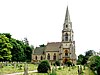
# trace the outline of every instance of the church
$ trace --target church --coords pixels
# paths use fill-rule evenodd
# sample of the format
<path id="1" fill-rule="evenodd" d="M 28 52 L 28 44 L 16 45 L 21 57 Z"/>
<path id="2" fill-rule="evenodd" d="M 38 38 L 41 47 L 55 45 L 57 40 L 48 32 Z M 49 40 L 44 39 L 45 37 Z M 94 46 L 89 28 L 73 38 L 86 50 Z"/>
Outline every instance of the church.
<path id="1" fill-rule="evenodd" d="M 59 62 L 63 64 L 66 63 L 68 61 L 70 61 L 74 64 L 76 64 L 76 60 L 75 47 L 75 42 L 73 38 L 74 34 L 72 27 L 72 23 L 70 19 L 70 13 L 69 15 L 68 5 L 67 8 L 65 16 L 65 20 L 63 25 L 62 34 L 62 38 L 61 42 L 50 42 L 46 44 L 48 45 L 37 47 L 33 50 L 32 57 L 32 61 L 33 63 L 37 63 L 41 61 L 42 60 L 47 60 L 51 63 L 54 63 L 56 61 L 61 61 Z"/>

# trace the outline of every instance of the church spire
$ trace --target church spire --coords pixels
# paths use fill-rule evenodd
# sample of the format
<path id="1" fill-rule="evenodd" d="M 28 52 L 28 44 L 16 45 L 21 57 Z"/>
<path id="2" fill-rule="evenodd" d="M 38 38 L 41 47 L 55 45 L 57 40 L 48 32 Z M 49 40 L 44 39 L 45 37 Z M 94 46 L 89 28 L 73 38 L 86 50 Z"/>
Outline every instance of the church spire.
<path id="1" fill-rule="evenodd" d="M 67 8 L 65 18 L 65 23 L 68 22 L 70 22 L 70 16 L 68 8 L 68 5 Z"/>
<path id="2" fill-rule="evenodd" d="M 70 30 L 68 29 L 72 30 L 72 23 L 70 19 L 70 13 L 69 15 L 68 5 L 67 7 L 65 16 L 65 20 L 63 26 L 64 31 L 65 30 Z"/>

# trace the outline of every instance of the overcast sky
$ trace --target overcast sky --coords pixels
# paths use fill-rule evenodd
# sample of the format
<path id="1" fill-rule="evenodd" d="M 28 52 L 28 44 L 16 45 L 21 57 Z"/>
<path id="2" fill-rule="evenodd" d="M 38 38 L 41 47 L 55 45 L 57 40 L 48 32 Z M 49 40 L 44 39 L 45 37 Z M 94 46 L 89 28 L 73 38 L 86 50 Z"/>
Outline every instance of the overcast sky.
<path id="1" fill-rule="evenodd" d="M 70 16 L 74 33 L 74 39 L 76 42 L 76 53 L 77 55 L 82 54 L 84 54 L 84 52 L 91 49 L 97 51 L 99 51 L 100 47 L 100 0 L 62 0 L 0 0 L 0 33 L 11 33 L 12 37 L 21 40 L 25 38 L 23 37 L 27 37 L 29 41 L 29 43 L 35 46 L 35 47 L 41 44 L 47 44 L 47 42 L 60 42 L 61 40 L 62 30 L 65 17 L 66 9 L 68 4 Z"/>

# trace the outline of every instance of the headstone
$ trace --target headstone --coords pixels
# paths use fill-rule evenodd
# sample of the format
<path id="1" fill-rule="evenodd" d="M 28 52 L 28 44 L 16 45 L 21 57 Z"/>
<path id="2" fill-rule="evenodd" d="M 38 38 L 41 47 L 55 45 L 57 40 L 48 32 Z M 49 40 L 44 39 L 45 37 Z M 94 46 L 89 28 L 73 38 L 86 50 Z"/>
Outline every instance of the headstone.
<path id="1" fill-rule="evenodd" d="M 72 64 L 72 69 L 74 69 L 74 66 Z"/>
<path id="2" fill-rule="evenodd" d="M 1 72 L 0 70 L 0 75 L 3 75 L 3 70 L 2 72 L 3 64 L 4 63 L 0 62 L 0 68 Z"/>
<path id="3" fill-rule="evenodd" d="M 3 68 L 3 63 L 1 61 L 0 65 L 0 68 Z"/>
<path id="4" fill-rule="evenodd" d="M 78 75 L 80 75 L 80 69 L 78 65 Z"/>
<path id="5" fill-rule="evenodd" d="M 72 66 L 69 66 L 69 70 L 67 71 L 70 71 L 70 67 Z"/>
<path id="6" fill-rule="evenodd" d="M 19 65 L 19 70 L 22 70 L 22 64 Z"/>
<path id="7" fill-rule="evenodd" d="M 2 67 L 2 63 L 0 61 L 0 70 Z"/>
<path id="8" fill-rule="evenodd" d="M 5 63 L 5 66 L 7 66 L 7 60 Z"/>
<path id="9" fill-rule="evenodd" d="M 24 64 L 24 75 L 28 75 L 28 65 L 26 64 Z"/>
<path id="10" fill-rule="evenodd" d="M 84 66 L 84 71 L 85 69 L 85 64 Z"/>
<path id="11" fill-rule="evenodd" d="M 80 75 L 82 72 L 82 66 L 80 66 Z"/>
<path id="12" fill-rule="evenodd" d="M 55 65 L 55 70 L 57 70 L 57 65 Z"/>
<path id="13" fill-rule="evenodd" d="M 16 63 L 14 63 L 14 68 L 16 68 Z"/>

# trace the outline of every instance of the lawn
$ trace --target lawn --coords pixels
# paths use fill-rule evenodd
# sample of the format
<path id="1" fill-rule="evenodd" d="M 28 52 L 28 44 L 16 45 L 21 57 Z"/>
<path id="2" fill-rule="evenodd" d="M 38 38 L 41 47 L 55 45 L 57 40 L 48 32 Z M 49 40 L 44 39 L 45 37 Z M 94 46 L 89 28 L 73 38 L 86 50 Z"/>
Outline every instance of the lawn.
<path id="1" fill-rule="evenodd" d="M 6 74 L 18 72 L 23 72 L 24 70 L 24 64 L 18 64 L 19 66 L 22 65 L 21 70 L 20 67 L 15 66 L 17 67 L 15 69 L 14 66 L 13 67 L 10 63 L 8 66 L 3 66 L 3 68 L 0 68 L 0 73 Z M 36 70 L 37 69 L 37 65 L 32 64 L 28 64 L 28 69 L 29 71 Z"/>
<path id="2" fill-rule="evenodd" d="M 83 75 L 95 75 L 94 72 L 87 67 L 86 66 L 86 70 L 83 70 Z"/>
<path id="3" fill-rule="evenodd" d="M 65 65 L 65 68 L 61 67 L 56 70 L 56 74 L 59 75 L 78 75 L 78 66 L 72 67 L 74 68 L 70 67 L 66 67 Z M 2 67 L 4 68 L 0 68 L 0 73 L 6 74 L 18 72 L 23 72 L 24 70 L 24 64 L 20 64 L 18 65 L 22 65 L 21 70 L 19 67 L 13 68 L 15 67 L 11 65 L 5 66 Z M 83 70 L 83 74 L 80 75 L 95 75 L 87 66 L 85 70 Z M 32 64 L 28 64 L 28 69 L 29 71 L 36 70 L 37 69 L 37 65 Z M 29 75 L 48 75 L 48 73 L 29 73 Z M 22 75 L 24 74 L 19 74 Z M 54 67 L 54 66 L 53 65 L 53 67 Z"/>
<path id="4" fill-rule="evenodd" d="M 78 75 L 78 67 L 77 66 L 73 68 L 72 67 L 68 68 L 70 67 L 66 67 L 63 69 L 64 68 L 58 69 L 56 71 L 56 75 Z M 85 70 L 82 71 L 84 72 L 80 75 L 95 75 L 87 66 Z M 49 75 L 46 73 L 31 73 L 28 75 Z"/>
<path id="5" fill-rule="evenodd" d="M 73 70 L 71 67 L 69 72 L 69 67 L 67 67 L 64 69 L 55 71 L 57 72 L 57 75 L 78 75 L 78 70 L 77 65 L 76 68 L 75 66 Z M 83 68 L 83 73 L 80 75 L 95 75 L 87 66 L 85 70 Z"/>
<path id="6" fill-rule="evenodd" d="M 60 70 L 55 71 L 57 72 L 57 75 L 77 75 L 78 74 L 77 69 L 77 67 L 74 67 L 72 70 L 72 67 L 65 67 L 63 70 L 63 68 Z"/>

